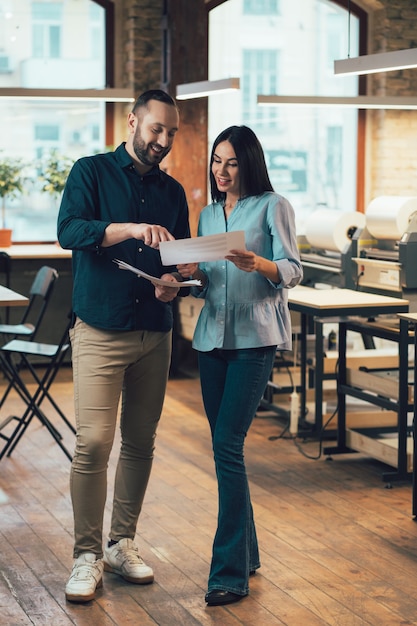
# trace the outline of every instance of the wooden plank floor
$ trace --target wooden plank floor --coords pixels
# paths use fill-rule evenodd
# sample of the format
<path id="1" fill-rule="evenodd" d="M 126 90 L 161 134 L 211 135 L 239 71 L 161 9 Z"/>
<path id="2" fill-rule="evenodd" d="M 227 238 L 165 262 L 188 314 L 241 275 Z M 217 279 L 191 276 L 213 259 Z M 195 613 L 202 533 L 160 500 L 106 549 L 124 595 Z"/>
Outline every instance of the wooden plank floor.
<path id="1" fill-rule="evenodd" d="M 283 430 L 279 419 L 261 413 L 256 419 L 247 439 L 246 456 L 263 565 L 250 582 L 250 596 L 237 604 L 226 607 L 207 607 L 204 601 L 212 541 L 216 520 L 216 486 L 208 428 L 202 409 L 198 379 L 178 378 L 169 380 L 168 393 L 157 439 L 156 458 L 136 538 L 144 558 L 155 570 L 155 584 L 147 586 L 134 586 L 108 573 L 96 601 L 83 605 L 65 603 L 64 588 L 72 563 L 72 515 L 68 485 L 70 463 L 43 426 L 34 421 L 11 457 L 0 460 L 0 487 L 4 495 L 0 508 L 0 625 L 5 626 L 126 626 L 251 625 L 326 626 L 393 626 L 417 624 L 417 526 L 411 515 L 411 484 L 397 484 L 387 490 L 381 478 L 385 465 L 358 454 L 337 456 L 333 461 L 309 459 L 288 439 L 269 440 Z M 72 386 L 68 367 L 53 387 L 55 396 L 68 415 L 72 416 Z M 114 449 L 109 470 L 109 496 L 105 519 L 105 533 L 109 524 L 111 490 L 116 453 Z M 300 444 L 311 457 L 318 454 L 318 442 Z M 72 449 L 73 438 L 62 425 L 65 440 Z"/>

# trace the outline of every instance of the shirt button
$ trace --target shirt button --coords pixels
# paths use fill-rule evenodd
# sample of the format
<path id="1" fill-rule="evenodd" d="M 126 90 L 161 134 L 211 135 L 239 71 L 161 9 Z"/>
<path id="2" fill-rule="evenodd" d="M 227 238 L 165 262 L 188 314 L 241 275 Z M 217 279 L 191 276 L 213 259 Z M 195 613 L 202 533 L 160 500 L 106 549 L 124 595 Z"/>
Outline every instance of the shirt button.
<path id="1" fill-rule="evenodd" d="M 141 199 L 141 202 L 143 203 L 146 201 L 143 199 Z"/>
<path id="2" fill-rule="evenodd" d="M 225 284 L 222 284 L 222 288 L 225 288 Z"/>
<path id="3" fill-rule="evenodd" d="M 135 303 L 138 304 L 139 304 L 139 299 L 135 299 Z"/>
<path id="4" fill-rule="evenodd" d="M 141 252 L 144 250 L 142 248 L 138 248 L 138 252 L 142 253 Z"/>

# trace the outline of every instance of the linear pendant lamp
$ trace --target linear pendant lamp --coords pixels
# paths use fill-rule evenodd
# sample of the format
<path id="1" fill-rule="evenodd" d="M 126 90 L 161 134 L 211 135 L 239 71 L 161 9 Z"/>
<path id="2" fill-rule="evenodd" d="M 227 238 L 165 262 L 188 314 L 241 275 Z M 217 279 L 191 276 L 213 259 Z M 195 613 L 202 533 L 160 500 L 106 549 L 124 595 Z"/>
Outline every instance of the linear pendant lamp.
<path id="1" fill-rule="evenodd" d="M 50 100 L 54 101 L 58 100 L 67 101 L 87 101 L 122 102 L 135 102 L 131 89 L 118 89 L 114 88 L 102 89 L 44 89 L 22 88 L 0 88 L 0 100 L 4 99 L 23 100 L 31 101 L 34 100 Z"/>
<path id="2" fill-rule="evenodd" d="M 281 106 L 304 107 L 332 107 L 362 109 L 386 109 L 409 110 L 417 110 L 417 97 L 390 97 L 368 96 L 345 96 L 341 97 L 321 96 L 289 96 L 267 95 L 257 95 L 257 103 L 262 106 Z"/>
<path id="3" fill-rule="evenodd" d="M 240 79 L 237 77 L 232 77 L 230 78 L 204 81 L 177 85 L 176 92 L 176 98 L 179 100 L 183 100 L 209 96 L 224 92 L 240 90 Z"/>
<path id="4" fill-rule="evenodd" d="M 417 68 L 417 48 L 416 48 L 366 55 L 334 61 L 334 75 L 357 75 L 406 69 Z"/>

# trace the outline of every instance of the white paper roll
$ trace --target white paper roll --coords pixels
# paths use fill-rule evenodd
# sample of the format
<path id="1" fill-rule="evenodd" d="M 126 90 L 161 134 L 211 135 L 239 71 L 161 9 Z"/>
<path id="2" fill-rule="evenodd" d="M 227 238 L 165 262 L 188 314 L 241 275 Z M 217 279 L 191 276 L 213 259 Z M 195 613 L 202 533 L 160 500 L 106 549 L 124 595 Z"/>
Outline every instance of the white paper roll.
<path id="1" fill-rule="evenodd" d="M 400 240 L 407 228 L 411 217 L 417 210 L 417 197 L 387 196 L 380 196 L 371 201 L 366 210 L 366 226 L 371 235 L 377 239 L 381 239 Z"/>
<path id="2" fill-rule="evenodd" d="M 341 213 L 337 211 L 329 209 L 319 209 L 311 214 L 307 220 L 305 236 L 310 245 L 316 248 L 342 252 L 351 239 L 356 228 L 365 226 L 365 218 L 364 214 L 357 212 Z"/>

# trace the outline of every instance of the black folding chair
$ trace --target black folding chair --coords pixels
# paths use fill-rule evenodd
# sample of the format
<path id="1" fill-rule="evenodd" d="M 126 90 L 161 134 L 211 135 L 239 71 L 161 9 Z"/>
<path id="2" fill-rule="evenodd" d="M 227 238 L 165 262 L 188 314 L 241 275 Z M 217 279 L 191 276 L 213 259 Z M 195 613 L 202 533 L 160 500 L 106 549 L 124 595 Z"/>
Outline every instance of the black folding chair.
<path id="1" fill-rule="evenodd" d="M 0 324 L 0 335 L 6 340 L 18 336 L 35 338 L 38 330 L 43 318 L 49 302 L 58 273 L 55 268 L 44 266 L 39 269 L 31 286 L 29 294 L 29 301 L 21 319 L 18 324 Z"/>
<path id="2" fill-rule="evenodd" d="M 75 428 L 67 418 L 51 395 L 50 388 L 70 346 L 68 334 L 71 323 L 71 315 L 58 345 L 35 342 L 31 340 L 14 339 L 0 348 L 0 359 L 9 385 L 0 402 L 1 409 L 10 390 L 14 389 L 26 404 L 26 409 L 21 417 L 13 416 L 8 417 L 0 423 L 0 439 L 6 441 L 0 453 L 0 460 L 6 453 L 9 457 L 35 416 L 40 420 L 70 460 L 73 458 L 63 443 L 61 435 L 41 408 L 42 403 L 46 399 L 71 431 L 75 435 Z M 29 372 L 36 385 L 35 393 L 30 392 L 22 377 L 22 372 Z M 49 364 L 40 376 L 36 370 L 36 363 L 32 361 L 32 357 L 36 357 L 39 366 L 39 356 Z M 3 432 L 8 426 L 15 425 L 8 435 Z M 17 356 L 19 362 L 13 364 Z"/>
<path id="3" fill-rule="evenodd" d="M 2 276 L 2 283 L 5 287 L 10 288 L 11 264 L 11 258 L 9 254 L 4 251 L 0 251 L 0 273 Z M 8 325 L 9 321 L 10 311 L 10 307 L 5 307 L 5 321 Z"/>

